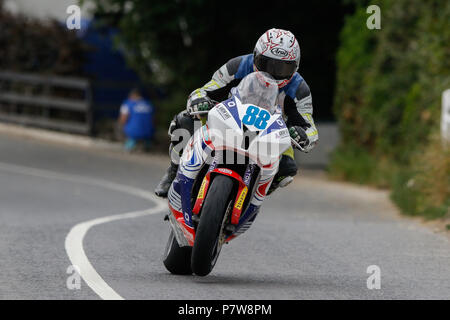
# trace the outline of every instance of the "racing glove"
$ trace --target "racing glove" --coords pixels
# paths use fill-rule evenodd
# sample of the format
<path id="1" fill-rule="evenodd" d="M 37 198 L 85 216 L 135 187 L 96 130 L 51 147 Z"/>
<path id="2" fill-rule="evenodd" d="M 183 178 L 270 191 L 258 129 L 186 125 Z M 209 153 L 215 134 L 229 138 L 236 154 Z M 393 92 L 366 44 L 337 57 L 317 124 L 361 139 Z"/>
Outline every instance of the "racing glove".
<path id="1" fill-rule="evenodd" d="M 190 114 L 195 112 L 208 111 L 215 105 L 207 95 L 205 90 L 201 89 L 197 89 L 193 92 L 192 92 L 188 98 L 187 105 L 187 110 Z"/>
<path id="2" fill-rule="evenodd" d="M 302 147 L 303 149 L 302 151 L 308 152 L 309 150 L 308 146 L 310 145 L 310 142 L 308 137 L 305 131 L 302 127 L 298 126 L 293 126 L 289 128 L 289 133 L 292 139 Z"/>

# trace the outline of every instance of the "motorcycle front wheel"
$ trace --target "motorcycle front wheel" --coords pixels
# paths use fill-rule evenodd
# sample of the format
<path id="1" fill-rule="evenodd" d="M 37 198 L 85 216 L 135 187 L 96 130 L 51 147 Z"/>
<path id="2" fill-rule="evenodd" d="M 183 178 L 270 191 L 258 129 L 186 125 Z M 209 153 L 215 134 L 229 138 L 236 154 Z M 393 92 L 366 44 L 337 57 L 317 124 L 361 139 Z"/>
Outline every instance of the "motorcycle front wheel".
<path id="1" fill-rule="evenodd" d="M 218 258 L 222 244 L 220 237 L 224 222 L 225 215 L 230 204 L 230 197 L 233 187 L 233 182 L 232 178 L 222 175 L 217 175 L 213 180 L 208 192 L 202 208 L 200 219 L 196 232 L 194 244 L 192 251 L 191 262 L 191 266 L 192 270 L 196 275 L 205 276 L 211 272 Z"/>

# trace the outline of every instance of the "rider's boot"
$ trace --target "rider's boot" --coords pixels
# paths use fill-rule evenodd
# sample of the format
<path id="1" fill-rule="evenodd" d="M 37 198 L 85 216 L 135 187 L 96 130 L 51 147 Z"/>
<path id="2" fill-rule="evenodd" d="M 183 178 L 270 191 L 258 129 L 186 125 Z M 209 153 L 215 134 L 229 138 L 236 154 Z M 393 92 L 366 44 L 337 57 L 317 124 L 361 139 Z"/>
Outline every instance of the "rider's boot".
<path id="1" fill-rule="evenodd" d="M 275 176 L 269 189 L 266 195 L 269 195 L 275 191 L 279 187 L 285 187 L 293 181 L 294 177 L 297 173 L 297 166 L 294 159 L 291 156 L 283 154 L 282 158 L 280 162 L 279 170 Z"/>
<path id="2" fill-rule="evenodd" d="M 174 131 L 180 129 L 184 129 L 188 131 L 190 136 L 193 136 L 195 127 L 193 118 L 187 115 L 185 111 L 182 111 L 175 116 L 170 125 L 168 132 L 172 142 L 171 143 L 169 149 L 169 153 L 171 156 L 174 154 L 178 155 L 178 158 L 181 158 L 183 150 L 176 150 L 176 146 L 180 143 L 180 140 L 174 141 L 175 138 L 173 137 Z M 166 174 L 162 178 L 155 190 L 155 194 L 160 197 L 165 198 L 167 197 L 169 189 L 172 183 L 176 176 L 178 168 L 178 165 L 171 161 L 170 167 L 167 170 Z"/>
<path id="3" fill-rule="evenodd" d="M 171 185 L 176 176 L 178 168 L 178 165 L 174 163 L 171 160 L 171 163 L 165 174 L 162 178 L 155 190 L 155 194 L 160 197 L 165 198 L 167 198 L 168 192 Z"/>

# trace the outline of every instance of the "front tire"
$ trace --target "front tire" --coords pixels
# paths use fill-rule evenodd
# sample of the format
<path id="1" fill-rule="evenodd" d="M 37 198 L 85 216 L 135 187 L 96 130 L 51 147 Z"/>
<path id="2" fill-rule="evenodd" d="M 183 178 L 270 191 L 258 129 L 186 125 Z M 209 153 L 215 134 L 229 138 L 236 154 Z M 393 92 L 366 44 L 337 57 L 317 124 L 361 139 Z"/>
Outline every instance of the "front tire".
<path id="1" fill-rule="evenodd" d="M 230 201 L 230 197 L 233 187 L 233 182 L 232 178 L 222 175 L 217 175 L 213 180 L 206 197 L 201 214 L 200 220 L 196 232 L 194 244 L 192 251 L 191 264 L 192 271 L 197 275 L 204 276 L 208 275 L 212 270 L 217 260 L 221 247 L 220 239 L 219 239 L 225 216 Z"/>
<path id="2" fill-rule="evenodd" d="M 182 275 L 192 275 L 191 263 L 191 259 L 192 247 L 180 247 L 176 239 L 172 230 L 171 231 L 168 242 L 166 248 L 163 262 L 167 270 L 173 274 Z"/>

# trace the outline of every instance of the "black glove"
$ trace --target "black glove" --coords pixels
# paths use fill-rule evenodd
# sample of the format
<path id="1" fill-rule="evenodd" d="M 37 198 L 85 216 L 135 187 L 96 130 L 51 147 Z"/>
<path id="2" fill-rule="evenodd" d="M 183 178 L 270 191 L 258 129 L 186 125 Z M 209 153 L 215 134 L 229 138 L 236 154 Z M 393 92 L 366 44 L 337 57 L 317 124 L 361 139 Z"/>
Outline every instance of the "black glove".
<path id="1" fill-rule="evenodd" d="M 187 109 L 189 113 L 197 112 L 202 111 L 208 111 L 214 107 L 214 104 L 210 98 L 206 95 L 206 91 L 204 90 L 198 89 L 191 93 L 191 94 L 188 99 L 187 105 Z"/>
<path id="2" fill-rule="evenodd" d="M 296 142 L 302 147 L 305 147 L 309 145 L 309 140 L 307 135 L 305 131 L 302 127 L 298 126 L 293 126 L 289 128 L 289 132 L 292 139 Z"/>

